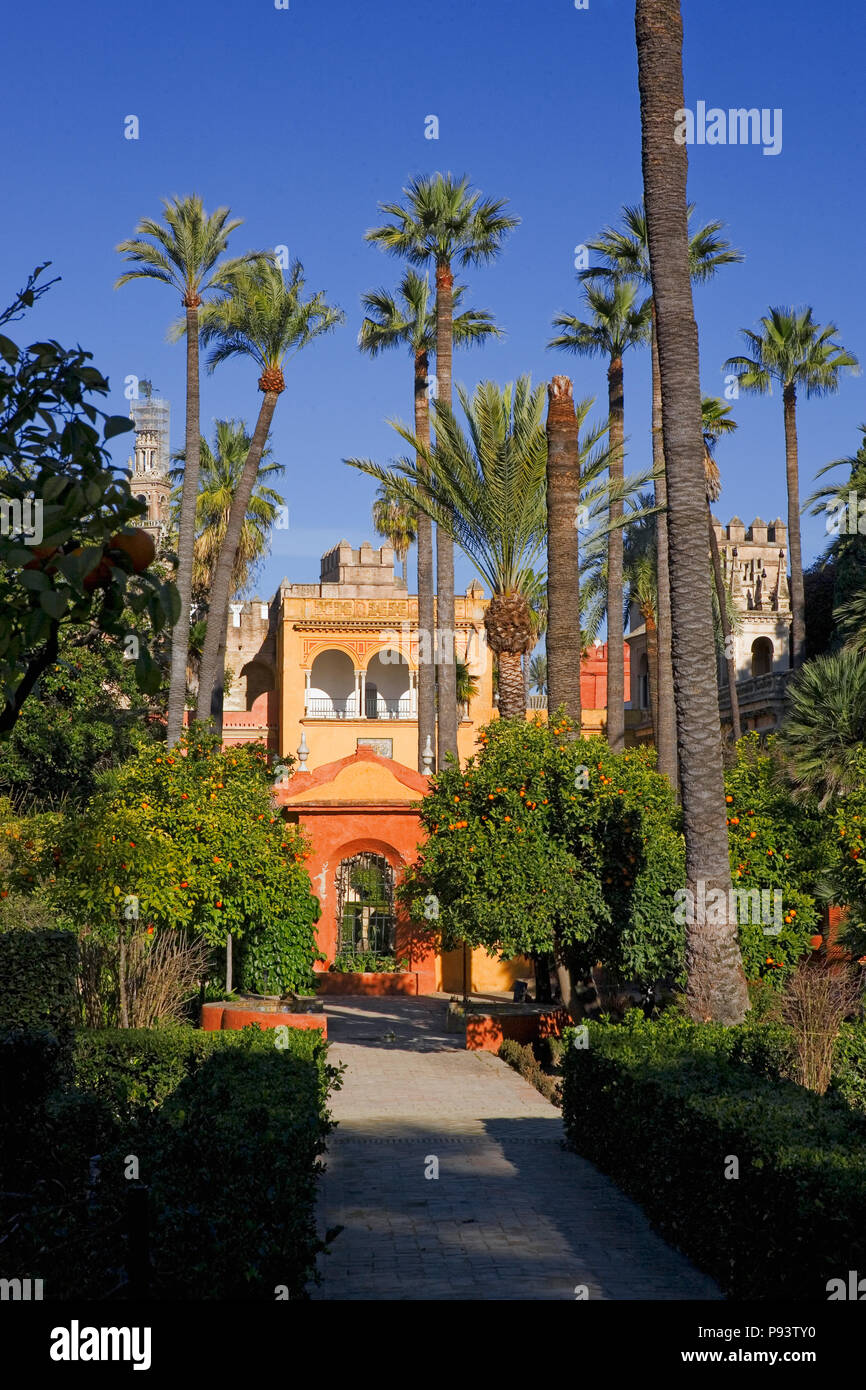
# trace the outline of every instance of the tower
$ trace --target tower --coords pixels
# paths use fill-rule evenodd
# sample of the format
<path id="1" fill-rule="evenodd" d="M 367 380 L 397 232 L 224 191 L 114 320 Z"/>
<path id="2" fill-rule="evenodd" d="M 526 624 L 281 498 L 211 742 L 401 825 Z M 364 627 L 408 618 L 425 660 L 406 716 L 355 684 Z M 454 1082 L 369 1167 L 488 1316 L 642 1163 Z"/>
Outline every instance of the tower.
<path id="1" fill-rule="evenodd" d="M 141 398 L 131 402 L 130 415 L 135 425 L 135 456 L 129 459 L 130 483 L 133 495 L 147 506 L 147 514 L 135 523 L 151 532 L 158 548 L 168 526 L 171 486 L 169 475 L 169 402 L 155 397 L 149 383 L 142 382 L 144 393 Z"/>

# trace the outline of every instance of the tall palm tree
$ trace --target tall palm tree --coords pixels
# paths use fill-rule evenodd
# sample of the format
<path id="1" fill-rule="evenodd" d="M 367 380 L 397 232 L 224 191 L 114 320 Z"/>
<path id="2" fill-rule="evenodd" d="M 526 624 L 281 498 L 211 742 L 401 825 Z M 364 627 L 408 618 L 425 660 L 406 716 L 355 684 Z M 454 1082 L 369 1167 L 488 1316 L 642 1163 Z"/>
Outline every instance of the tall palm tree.
<path id="1" fill-rule="evenodd" d="M 666 505 L 667 500 L 661 415 L 662 411 L 655 310 L 653 304 L 651 346 L 652 382 L 652 450 L 658 543 L 656 556 L 658 603 L 656 636 L 658 645 L 657 720 L 655 731 L 659 770 L 669 777 L 672 786 L 677 787 L 676 725 L 673 692 L 668 536 Z M 652 291 L 645 206 L 643 202 L 621 209 L 622 228 L 606 228 L 586 245 L 602 258 L 602 264 L 581 272 L 583 279 L 627 278 Z M 721 266 L 742 262 L 744 258 L 721 234 L 724 223 L 713 221 L 689 231 L 688 253 L 692 282 L 702 283 L 712 278 Z M 690 224 L 695 210 L 694 204 L 688 204 L 686 213 Z"/>
<path id="2" fill-rule="evenodd" d="M 408 588 L 407 556 L 410 548 L 417 538 L 418 517 L 413 508 L 390 492 L 386 485 L 380 484 L 372 506 L 372 520 L 376 534 L 390 543 L 401 566 L 404 585 Z"/>
<path id="3" fill-rule="evenodd" d="M 623 514 L 621 498 L 617 495 L 622 485 L 624 473 L 624 418 L 623 357 L 626 351 L 649 341 L 651 317 L 650 299 L 637 302 L 638 289 L 634 283 L 619 279 L 603 287 L 588 282 L 584 291 L 591 318 L 587 321 L 565 313 L 555 316 L 554 326 L 563 330 L 552 339 L 549 346 L 588 356 L 602 355 L 608 358 L 609 439 L 610 454 L 609 467 L 612 489 L 610 500 L 608 544 L 608 596 L 607 737 L 612 751 L 619 752 L 624 748 L 625 716 L 622 547 L 622 529 L 617 523 Z"/>
<path id="4" fill-rule="evenodd" d="M 714 904 L 730 902 L 731 885 L 717 693 L 705 678 L 715 665 L 711 594 L 706 561 L 706 500 L 697 324 L 694 317 L 688 232 L 686 147 L 674 140 L 675 113 L 684 108 L 682 57 L 682 19 L 679 0 L 636 0 L 636 27 L 642 136 L 642 163 L 653 295 L 657 317 L 664 450 L 667 479 L 674 682 L 688 889 L 694 906 L 686 937 L 687 1002 L 692 1017 L 734 1024 L 742 1021 L 749 1005 L 735 922 L 723 908 L 709 921 L 699 884 Z"/>
<path id="5" fill-rule="evenodd" d="M 254 263 L 263 253 L 253 252 L 232 260 L 223 260 L 230 234 L 241 225 L 241 219 L 233 219 L 225 206 L 207 215 L 199 195 L 163 200 L 165 225 L 151 218 L 140 219 L 135 236 L 120 243 L 116 249 L 134 266 L 117 279 L 116 288 L 136 278 L 153 279 L 168 285 L 180 294 L 185 313 L 186 360 L 185 475 L 178 527 L 176 584 L 180 600 L 179 617 L 173 629 L 166 735 L 169 748 L 177 742 L 182 732 L 187 689 L 186 678 L 196 510 L 198 493 L 200 423 L 199 352 L 199 312 L 207 294 L 224 286 L 227 277 L 243 264 Z"/>
<path id="6" fill-rule="evenodd" d="M 192 584 L 193 599 L 206 604 L 213 582 L 216 565 L 227 528 L 232 503 L 251 443 L 244 420 L 216 420 L 212 446 L 204 436 L 200 442 L 200 469 Z M 270 532 L 277 520 L 284 497 L 269 485 L 285 473 L 285 466 L 273 460 L 271 447 L 265 447 L 256 482 L 250 499 L 232 574 L 231 596 L 247 590 L 257 563 L 266 551 Z M 183 479 L 183 467 L 170 470 L 170 480 L 176 484 Z M 179 511 L 180 496 L 176 490 L 172 497 L 175 514 Z M 183 450 L 173 456 L 183 464 Z"/>
<path id="7" fill-rule="evenodd" d="M 721 496 L 721 480 L 715 457 L 715 446 L 719 438 L 736 430 L 737 422 L 731 417 L 731 407 L 718 398 L 703 396 L 702 401 L 702 423 L 705 452 L 704 456 L 710 549 L 731 709 L 732 735 L 735 742 L 741 737 L 741 727 L 736 678 L 736 667 L 733 651 L 732 628 L 728 606 L 728 596 L 723 579 L 720 552 L 712 515 L 712 503 Z"/>
<path id="8" fill-rule="evenodd" d="M 212 347 L 208 360 L 209 370 L 237 355 L 251 359 L 260 370 L 258 385 L 264 395 L 253 435 L 233 500 L 210 595 L 208 625 L 202 657 L 196 716 L 201 721 L 213 716 L 221 733 L 222 708 L 214 708 L 212 699 L 217 682 L 219 648 L 224 641 L 232 579 L 246 515 L 279 396 L 285 390 L 284 361 L 345 320 L 342 311 L 327 304 L 321 291 L 306 299 L 303 266 L 295 260 L 286 279 L 275 261 L 266 259 L 231 271 L 222 297 L 205 307 L 201 317 L 201 340 Z"/>
<path id="9" fill-rule="evenodd" d="M 858 369 L 858 359 L 834 339 L 838 331 L 833 322 L 823 326 L 815 322 L 812 308 L 771 307 L 768 314 L 761 318 L 759 331 L 741 330 L 752 354 L 730 357 L 725 365 L 735 373 L 742 389 L 757 394 L 770 394 L 774 382 L 781 386 L 784 415 L 788 509 L 788 533 L 791 576 L 791 602 L 793 617 L 793 667 L 798 668 L 805 660 L 805 602 L 801 544 L 797 415 L 797 394 L 800 389 L 807 398 L 838 393 L 842 369 Z"/>
<path id="10" fill-rule="evenodd" d="M 547 625 L 547 667 L 544 678 L 550 687 L 550 709 L 555 709 L 562 705 L 578 731 L 581 724 L 581 687 L 579 519 L 581 486 L 578 431 L 571 380 L 563 376 L 555 376 L 548 388 L 547 443 L 548 604 Z"/>
<path id="11" fill-rule="evenodd" d="M 435 351 L 437 326 L 435 306 L 432 301 L 429 278 L 409 268 L 403 278 L 396 297 L 383 288 L 364 295 L 361 300 L 366 313 L 358 339 L 360 349 L 372 356 L 393 348 L 406 348 L 412 353 L 414 368 L 414 426 L 416 436 L 428 447 L 430 439 L 428 390 L 430 354 Z M 417 521 L 418 555 L 418 628 L 422 638 L 419 650 L 418 713 L 418 765 L 420 770 L 428 740 L 432 749 L 436 742 L 435 677 L 435 613 L 432 521 L 421 511 Z M 452 333 L 455 346 L 470 345 L 501 334 L 486 310 L 468 310 L 453 316 Z M 453 308 L 458 308 L 465 291 L 465 286 L 455 285 L 453 289 Z"/>
<path id="12" fill-rule="evenodd" d="M 463 387 L 457 393 L 468 426 L 465 433 L 452 409 L 438 399 L 433 408 L 436 439 L 421 468 L 404 458 L 388 470 L 368 460 L 349 459 L 345 462 L 392 486 L 408 501 L 427 510 L 436 524 L 454 540 L 489 587 L 492 595 L 485 617 L 488 644 L 498 660 L 500 717 L 526 718 L 521 656 L 534 645 L 532 613 L 524 591 L 533 583 L 534 566 L 543 549 L 545 537 L 545 503 L 546 439 L 542 419 L 544 389 L 533 390 L 527 376 L 503 388 L 490 381 L 479 384 L 471 398 Z M 420 442 L 399 425 L 397 430 L 417 453 Z M 446 695 L 440 687 L 440 713 Z"/>
<path id="13" fill-rule="evenodd" d="M 437 400 L 447 407 L 452 406 L 452 376 L 454 263 L 465 266 L 493 261 L 499 253 L 506 235 L 520 220 L 504 212 L 506 199 L 482 199 L 479 191 L 470 191 L 468 178 L 439 173 L 411 180 L 403 190 L 405 203 L 380 204 L 380 209 L 391 221 L 366 233 L 366 239 L 415 265 L 435 265 L 436 302 L 436 362 Z M 443 761 L 449 752 L 457 757 L 457 704 L 455 692 L 454 641 L 455 622 L 453 545 L 447 534 L 437 537 L 437 648 L 440 663 L 439 760 Z"/>

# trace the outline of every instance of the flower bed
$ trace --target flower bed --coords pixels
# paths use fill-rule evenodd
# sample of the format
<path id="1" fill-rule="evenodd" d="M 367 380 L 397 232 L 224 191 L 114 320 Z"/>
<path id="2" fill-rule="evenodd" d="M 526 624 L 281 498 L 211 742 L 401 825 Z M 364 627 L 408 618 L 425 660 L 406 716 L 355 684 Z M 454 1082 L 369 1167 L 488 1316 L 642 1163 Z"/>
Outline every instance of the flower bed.
<path id="1" fill-rule="evenodd" d="M 329 971 L 318 973 L 316 977 L 317 994 L 331 996 L 342 995 L 370 996 L 419 995 L 419 972 L 410 971 L 390 972 L 343 972 Z"/>

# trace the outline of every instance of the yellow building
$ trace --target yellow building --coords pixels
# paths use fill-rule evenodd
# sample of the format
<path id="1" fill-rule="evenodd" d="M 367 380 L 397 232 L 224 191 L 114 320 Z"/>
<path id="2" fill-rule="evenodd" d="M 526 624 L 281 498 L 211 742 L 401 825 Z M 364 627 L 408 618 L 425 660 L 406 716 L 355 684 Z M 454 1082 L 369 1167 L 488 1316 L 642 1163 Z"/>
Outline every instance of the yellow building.
<path id="1" fill-rule="evenodd" d="M 270 604 L 259 599 L 232 605 L 227 632 L 227 665 L 232 671 L 231 689 L 225 701 L 224 729 L 227 743 L 261 736 L 282 755 L 295 755 L 300 746 L 308 750 L 304 764 L 310 771 L 367 747 L 419 772 L 417 713 L 418 662 L 429 659 L 434 638 L 418 631 L 418 601 L 394 571 L 394 550 L 386 544 L 377 549 L 366 543 L 355 549 L 343 540 L 322 558 L 319 583 L 299 584 L 285 580 Z M 492 661 L 488 652 L 483 619 L 487 601 L 478 581 L 455 599 L 455 646 L 478 690 L 461 711 L 457 742 L 462 761 L 475 752 L 477 731 L 493 717 Z"/>

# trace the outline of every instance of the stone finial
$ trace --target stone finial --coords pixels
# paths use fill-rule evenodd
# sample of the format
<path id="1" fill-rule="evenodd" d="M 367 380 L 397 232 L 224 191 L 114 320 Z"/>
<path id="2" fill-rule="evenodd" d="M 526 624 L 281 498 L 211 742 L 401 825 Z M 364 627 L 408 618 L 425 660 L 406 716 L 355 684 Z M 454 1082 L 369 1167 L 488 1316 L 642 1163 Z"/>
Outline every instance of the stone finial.
<path id="1" fill-rule="evenodd" d="M 422 765 L 421 769 L 422 775 L 429 776 L 433 774 L 433 752 L 431 736 L 428 735 L 422 754 Z"/>
<path id="2" fill-rule="evenodd" d="M 726 527 L 728 540 L 733 541 L 741 541 L 745 540 L 745 528 L 744 524 L 738 516 L 733 516 Z"/>
<path id="3" fill-rule="evenodd" d="M 306 739 L 306 730 L 302 729 L 301 740 L 297 750 L 298 756 L 298 765 L 296 769 L 296 773 L 307 773 L 311 770 L 307 769 L 306 763 L 310 752 Z"/>
<path id="4" fill-rule="evenodd" d="M 749 528 L 748 537 L 753 543 L 764 544 L 767 542 L 767 525 L 760 517 L 756 517 Z"/>

